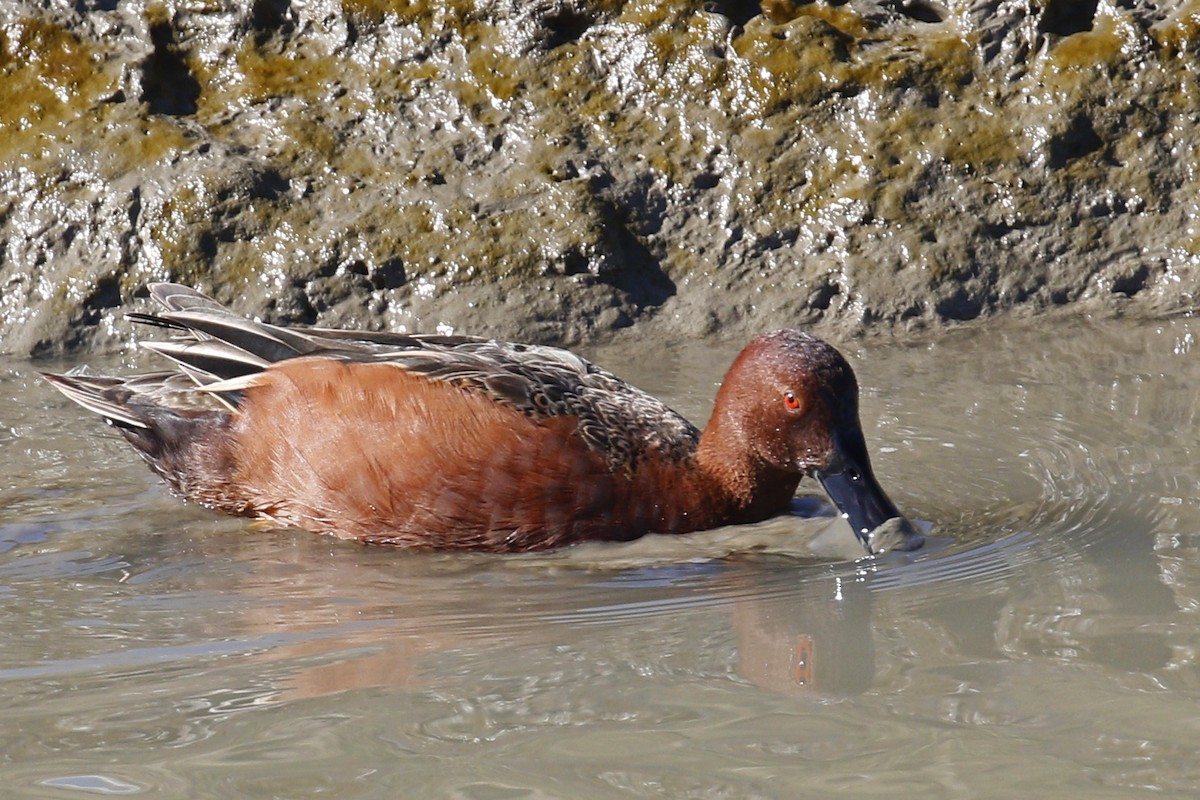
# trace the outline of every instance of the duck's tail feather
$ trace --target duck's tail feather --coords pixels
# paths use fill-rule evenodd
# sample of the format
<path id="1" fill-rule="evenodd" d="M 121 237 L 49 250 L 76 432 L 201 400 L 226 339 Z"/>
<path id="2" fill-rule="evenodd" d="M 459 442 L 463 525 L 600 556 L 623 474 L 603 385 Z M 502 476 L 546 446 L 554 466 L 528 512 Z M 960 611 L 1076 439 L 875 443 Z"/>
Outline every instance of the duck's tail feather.
<path id="1" fill-rule="evenodd" d="M 65 396 L 84 408 L 97 414 L 116 427 L 145 429 L 149 427 L 148 421 L 135 408 L 128 405 L 128 400 L 131 394 L 122 379 L 97 376 L 77 376 L 42 372 L 42 376 Z"/>
<path id="2" fill-rule="evenodd" d="M 225 469 L 227 432 L 230 414 L 210 402 L 208 393 L 197 391 L 189 378 L 179 373 L 157 373 L 127 378 L 41 373 L 47 381 L 71 400 L 102 417 L 122 434 L 156 473 L 162 477 L 178 495 L 243 514 L 244 500 L 219 479 Z"/>
<path id="3" fill-rule="evenodd" d="M 116 427 L 144 429 L 152 427 L 154 420 L 166 412 L 184 415 L 225 410 L 231 407 L 229 402 L 214 403 L 213 392 L 197 391 L 196 380 L 182 372 L 156 372 L 126 377 L 114 377 L 73 374 L 40 373 L 48 382 L 70 399 L 86 409 L 101 416 Z"/>

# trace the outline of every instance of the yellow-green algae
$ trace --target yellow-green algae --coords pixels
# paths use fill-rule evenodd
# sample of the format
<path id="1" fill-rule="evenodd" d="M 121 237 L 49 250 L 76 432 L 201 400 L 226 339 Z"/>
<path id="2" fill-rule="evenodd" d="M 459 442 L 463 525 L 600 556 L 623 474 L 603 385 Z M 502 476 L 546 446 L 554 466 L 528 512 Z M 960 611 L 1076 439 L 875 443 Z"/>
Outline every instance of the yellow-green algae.
<path id="1" fill-rule="evenodd" d="M 462 168 L 450 153 L 421 155 L 426 170 L 392 172 L 369 152 L 369 144 L 327 126 L 320 111 L 338 85 L 353 85 L 371 108 L 359 104 L 358 111 L 389 111 L 394 104 L 406 102 L 423 82 L 443 79 L 435 60 L 399 60 L 370 75 L 339 54 L 304 59 L 248 38 L 240 44 L 234 76 L 217 90 L 203 68 L 197 70 L 205 87 L 198 114 L 219 137 L 238 137 L 226 109 L 270 101 L 275 96 L 306 101 L 277 116 L 276 159 L 296 174 L 319 180 L 354 180 L 407 185 L 435 179 L 445 172 L 445 180 Z M 482 265 L 488 275 L 531 274 L 546 263 L 538 241 L 558 216 L 521 203 L 505 213 L 477 214 L 458 206 L 438 210 L 418 202 L 365 209 L 341 233 L 365 232 L 377 263 L 397 257 L 427 277 L 460 277 L 478 272 Z M 518 96 L 527 74 L 537 75 L 531 62 L 509 56 L 496 26 L 474 18 L 464 6 L 440 6 L 438 16 L 459 26 L 458 65 L 446 65 L 464 78 L 450 86 L 467 114 L 477 122 L 504 132 L 505 104 Z M 209 201 L 182 196 L 170 202 L 154 233 L 168 263 L 185 263 L 202 257 L 202 242 L 174 232 L 190 230 Z M 236 241 L 217 241 L 219 267 L 241 271 L 233 262 L 257 260 L 254 250 L 269 251 L 272 246 L 272 226 L 276 221 L 266 202 L 241 211 L 238 224 L 261 231 L 253 245 L 243 246 Z M 427 11 L 410 4 L 347 4 L 379 23 L 388 14 L 403 22 L 429 24 Z M 319 219 L 322 211 L 301 199 L 290 203 L 289 219 Z M 555 200 L 574 205 L 587 200 L 584 185 L 557 192 Z M 542 192 L 541 187 L 514 187 L 514 192 Z M 296 263 L 297 273 L 313 267 L 311 261 Z M 288 244 L 310 250 L 314 243 Z M 525 237 L 529 247 L 511 246 Z M 560 234 L 572 236 L 565 221 Z M 452 257 L 447 242 L 457 243 Z"/>
<path id="2" fill-rule="evenodd" d="M 834 5 L 808 0 L 765 0 L 761 4 L 764 17 L 771 22 L 777 24 L 784 24 L 803 17 L 822 20 L 837 30 L 853 38 L 860 38 L 875 30 L 875 26 L 847 5 Z"/>
<path id="3" fill-rule="evenodd" d="M 1092 29 L 1061 38 L 1052 44 L 1046 57 L 1033 59 L 1031 66 L 1044 96 L 1048 102 L 1062 101 L 1083 95 L 1092 96 L 1108 91 L 1113 77 L 1124 65 L 1127 59 L 1126 49 L 1135 46 L 1133 27 L 1111 16 L 1098 16 Z"/>
<path id="4" fill-rule="evenodd" d="M 561 126 L 613 147 L 641 149 L 647 168 L 673 182 L 687 180 L 718 143 L 705 128 L 695 129 L 683 110 L 716 102 L 718 108 L 742 109 L 748 137 L 742 142 L 772 149 L 785 128 L 796 126 L 836 92 L 860 92 L 875 85 L 905 82 L 955 103 L 973 74 L 971 47 L 956 36 L 916 37 L 906 58 L 863 57 L 859 40 L 871 32 L 868 24 L 850 9 L 809 3 L 775 15 L 782 25 L 757 17 L 734 42 L 734 59 L 710 55 L 719 38 L 714 16 L 680 5 L 633 1 L 611 8 L 614 21 L 635 31 L 650 32 L 649 62 L 637 64 L 634 73 L 649 70 L 634 111 L 627 97 L 598 81 L 587 44 L 567 43 L 542 60 L 511 56 L 497 26 L 477 14 L 474 5 L 353 1 L 343 7 L 373 22 L 391 21 L 456 35 L 462 64 L 451 73 L 465 76 L 450 87 L 473 120 L 502 132 L 508 107 L 532 81 L 551 85 L 547 114 L 578 120 Z M 785 181 L 753 201 L 783 220 L 808 206 L 810 216 L 832 202 L 861 196 L 861 185 L 882 173 L 891 183 L 872 211 L 884 219 L 903 220 L 906 197 L 921 189 L 921 177 L 929 162 L 943 161 L 978 173 L 1016 156 L 1017 141 L 1002 118 L 968 106 L 958 115 L 911 107 L 872 123 L 884 127 L 873 152 L 861 152 L 857 142 L 834 144 L 844 155 L 831 161 L 814 152 L 795 154 L 809 174 L 804 192 Z M 248 36 L 238 51 L 236 80 L 215 91 L 207 80 L 201 115 L 215 121 L 225 108 L 280 97 L 303 99 L 308 107 L 330 101 L 330 83 L 369 85 L 376 111 L 402 101 L 425 82 L 443 78 L 432 59 L 390 63 L 388 76 L 369 75 L 340 55 L 306 57 L 261 46 Z M 372 155 L 323 124 L 319 112 L 300 111 L 280 118 L 279 157 L 302 172 L 319 163 L 339 174 L 384 180 Z M 429 230 L 418 209 L 391 209 L 389 225 L 372 225 L 372 235 L 395 228 L 401 231 L 395 252 L 418 264 L 446 231 Z M 547 143 L 530 153 L 548 177 L 555 173 L 561 148 Z M 481 253 L 501 273 L 531 269 L 536 255 L 518 266 L 504 253 Z M 467 219 L 446 222 L 455 231 L 479 230 L 478 223 Z M 400 184 L 431 179 L 428 173 L 391 175 Z M 530 222 L 518 212 L 505 215 L 518 231 Z M 448 158 L 442 160 L 447 174 L 461 168 Z"/>
<path id="5" fill-rule="evenodd" d="M 0 158 L 9 163 L 34 157 L 43 152 L 47 140 L 60 135 L 66 125 L 80 118 L 117 89 L 116 77 L 102 68 L 106 56 L 95 43 L 83 41 L 75 34 L 54 23 L 30 17 L 0 28 Z"/>
<path id="6" fill-rule="evenodd" d="M 217 185 L 180 185 L 150 229 L 172 270 L 215 260 L 224 274 L 249 282 L 266 254 L 288 252 L 284 268 L 301 277 L 337 246 L 333 236 L 362 236 L 368 259 L 402 258 L 410 272 L 433 277 L 532 275 L 546 267 L 550 242 L 564 249 L 598 247 L 602 213 L 585 178 L 573 178 L 563 162 L 582 153 L 637 153 L 640 168 L 654 182 L 689 185 L 717 149 L 742 162 L 772 167 L 733 194 L 733 215 L 757 220 L 756 229 L 788 235 L 851 206 L 871 225 L 895 226 L 910 251 L 920 251 L 931 227 L 911 210 L 947 170 L 978 187 L 985 181 L 1011 201 L 1006 214 L 1018 222 L 1046 216 L 1034 191 L 1012 191 L 1022 159 L 1032 159 L 1031 140 L 1002 109 L 1013 93 L 1027 93 L 1044 110 L 1046 127 L 1108 93 L 1134 40 L 1120 10 L 1100 12 L 1092 30 L 1056 39 L 1029 59 L 1029 76 L 1008 87 L 981 85 L 978 44 L 957 34 L 955 27 L 883 35 L 847 5 L 766 2 L 767 15 L 751 19 L 739 33 L 696 3 L 623 2 L 587 6 L 609 22 L 599 35 L 647 44 L 635 54 L 585 38 L 544 51 L 516 52 L 502 27 L 479 11 L 476 3 L 345 0 L 342 7 L 361 23 L 414 26 L 428 45 L 421 56 L 362 65 L 342 52 L 301 52 L 278 40 L 244 36 L 232 64 L 206 64 L 180 47 L 202 89 L 195 117 L 216 140 L 237 143 L 247 136 L 238 111 L 272 103 L 270 163 L 287 177 L 335 186 L 457 184 L 472 176 L 446 145 L 453 137 L 431 140 L 425 151 L 389 161 L 371 153 L 371 140 L 346 128 L 349 115 L 388 115 L 423 92 L 434 91 L 457 101 L 473 133 L 508 135 L 517 104 L 527 99 L 560 135 L 529 143 L 529 163 L 543 176 L 489 184 L 490 201 L 516 200 L 501 211 L 407 199 L 380 204 L 330 228 L 317 201 L 289 195 L 244 205 L 235 196 L 215 240 L 195 238 L 224 210 Z M 116 85 L 78 67 L 104 58 L 99 47 L 51 26 L 26 25 L 0 31 L 3 75 L 31 85 L 76 87 L 41 100 L 65 105 L 39 120 L 72 117 L 62 109 L 79 102 L 76 118 L 109 132 L 110 106 L 96 102 Z M 142 148 L 120 146 L 127 170 L 191 145 L 171 121 L 148 116 L 141 127 L 117 126 L 118 135 Z M 1080 183 L 1110 181 L 1131 195 L 1152 198 L 1156 190 L 1141 165 L 1105 165 L 1099 153 L 1071 161 L 1067 170 Z M 1164 55 L 1194 52 L 1198 18 L 1193 4 L 1151 32 Z M 1149 76 L 1154 108 L 1196 109 L 1196 89 Z M 665 246 L 668 269 L 682 273 L 703 266 L 694 248 Z M 1104 145 L 1120 160 L 1139 150 L 1134 138 L 1146 125 L 1131 118 L 1130 129 Z M 52 66 L 16 63 L 22 37 L 47 49 Z M 931 281 L 947 274 L 949 261 L 924 248 Z M 12 103 L 2 103 L 0 110 L 7 145 Z M 1097 235 L 1097 222 L 1078 226 L 1081 240 Z M 599 57 L 629 59 L 616 65 L 597 63 Z M 15 90 L 0 82 L 0 101 Z M 572 229 L 570 219 L 595 221 Z"/>
<path id="7" fill-rule="evenodd" d="M 378 23 L 388 18 L 403 24 L 413 23 L 421 25 L 424 33 L 435 33 L 453 28 L 475 15 L 477 4 L 471 0 L 342 0 L 341 4 L 344 11 L 366 20 Z"/>
<path id="8" fill-rule="evenodd" d="M 1200 0 L 1188 0 L 1188 2 L 1176 9 L 1172 17 L 1151 28 L 1150 33 L 1160 47 L 1160 52 L 1163 58 L 1170 59 L 1188 55 L 1195 56 L 1200 48 Z"/>

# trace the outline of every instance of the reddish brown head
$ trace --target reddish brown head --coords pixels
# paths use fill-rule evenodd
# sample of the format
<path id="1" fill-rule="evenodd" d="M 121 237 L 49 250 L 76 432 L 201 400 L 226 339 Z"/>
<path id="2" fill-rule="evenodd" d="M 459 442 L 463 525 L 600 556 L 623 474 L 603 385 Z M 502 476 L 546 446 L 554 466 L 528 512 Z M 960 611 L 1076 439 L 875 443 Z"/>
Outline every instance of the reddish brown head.
<path id="1" fill-rule="evenodd" d="M 803 474 L 817 477 L 869 551 L 870 532 L 888 520 L 902 516 L 874 479 L 859 419 L 857 381 L 851 367 L 835 348 L 813 335 L 795 330 L 781 330 L 755 338 L 740 354 L 728 372 L 717 397 L 714 413 L 700 449 L 718 453 L 746 497 L 779 496 L 772 487 L 789 484 L 792 491 Z M 914 531 L 908 548 L 919 547 L 922 540 Z"/>

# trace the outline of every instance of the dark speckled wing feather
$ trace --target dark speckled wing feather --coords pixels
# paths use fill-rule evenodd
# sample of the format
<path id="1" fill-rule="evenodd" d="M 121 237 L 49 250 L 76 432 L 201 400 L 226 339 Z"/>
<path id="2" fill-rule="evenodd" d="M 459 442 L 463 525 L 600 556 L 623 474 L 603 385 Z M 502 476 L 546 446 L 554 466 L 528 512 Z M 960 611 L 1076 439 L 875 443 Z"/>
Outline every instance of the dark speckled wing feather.
<path id="1" fill-rule="evenodd" d="M 375 358 L 432 379 L 444 381 L 466 390 L 482 392 L 500 404 L 512 407 L 529 417 L 575 416 L 579 420 L 579 432 L 590 447 L 605 454 L 611 468 L 636 471 L 639 457 L 656 451 L 677 460 L 693 454 L 700 436 L 697 428 L 656 398 L 619 380 L 616 376 L 567 351 L 552 347 L 513 344 L 489 340 L 472 340 L 444 350 L 427 348 L 377 353 Z"/>
<path id="2" fill-rule="evenodd" d="M 307 356 L 351 362 L 384 362 L 434 381 L 443 381 L 466 391 L 479 392 L 532 418 L 577 417 L 579 433 L 590 448 L 604 454 L 611 469 L 636 472 L 640 457 L 656 452 L 678 461 L 693 455 L 699 440 L 698 429 L 659 400 L 576 355 L 560 348 L 502 342 L 479 337 L 346 331 L 320 328 L 288 329 L 240 317 L 194 289 L 168 284 L 151 285 L 151 296 L 167 310 L 159 314 L 132 315 L 137 321 L 177 331 L 177 340 L 144 345 L 176 361 L 198 385 L 211 386 L 260 373 L 274 363 Z M 239 391 L 217 391 L 229 405 L 237 405 Z"/>

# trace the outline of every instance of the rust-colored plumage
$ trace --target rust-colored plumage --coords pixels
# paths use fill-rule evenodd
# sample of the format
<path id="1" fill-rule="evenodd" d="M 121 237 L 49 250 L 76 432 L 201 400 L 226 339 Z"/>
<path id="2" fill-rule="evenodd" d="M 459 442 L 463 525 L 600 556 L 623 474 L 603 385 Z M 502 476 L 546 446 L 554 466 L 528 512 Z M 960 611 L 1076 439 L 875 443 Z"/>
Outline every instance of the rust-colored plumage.
<path id="1" fill-rule="evenodd" d="M 810 334 L 787 330 L 761 336 L 746 347 L 725 377 L 709 427 L 703 434 L 658 400 L 566 350 L 476 338 L 282 328 L 240 318 L 197 291 L 173 284 L 154 284 L 150 293 L 166 310 L 136 320 L 176 331 L 175 340 L 144 345 L 175 361 L 179 371 L 121 378 L 46 375 L 64 394 L 113 423 L 176 494 L 218 509 L 366 542 L 407 547 L 515 551 L 546 549 L 588 540 L 627 540 L 649 533 L 684 533 L 726 524 L 760 520 L 784 511 L 804 473 L 820 478 L 870 550 L 869 531 L 899 513 L 874 482 L 857 417 L 857 385 L 850 367 L 835 349 Z M 905 544 L 920 546 L 915 532 Z"/>

